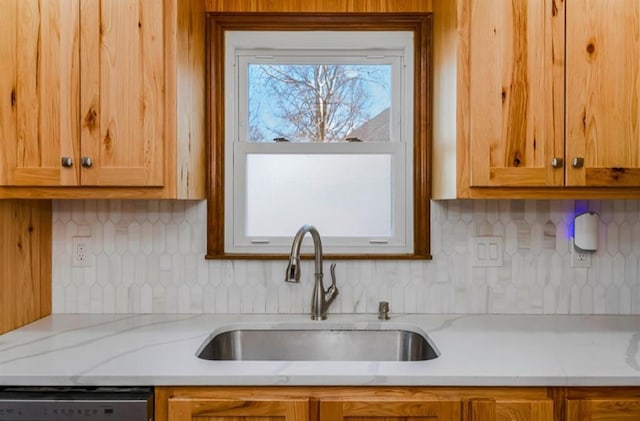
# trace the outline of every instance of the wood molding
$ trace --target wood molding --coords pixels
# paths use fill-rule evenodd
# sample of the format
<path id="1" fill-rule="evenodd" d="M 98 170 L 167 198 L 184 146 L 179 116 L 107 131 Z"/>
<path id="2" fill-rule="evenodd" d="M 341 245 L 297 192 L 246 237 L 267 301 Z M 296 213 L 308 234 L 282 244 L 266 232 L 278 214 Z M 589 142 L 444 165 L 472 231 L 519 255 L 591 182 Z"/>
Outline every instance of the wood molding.
<path id="1" fill-rule="evenodd" d="M 206 9 L 210 12 L 282 12 L 305 13 L 352 13 L 356 12 L 399 13 L 423 13 L 432 11 L 432 0 L 369 0 L 365 1 L 357 0 L 290 0 L 268 1 L 242 0 L 206 0 Z"/>
<path id="2" fill-rule="evenodd" d="M 414 252 L 409 255 L 357 255 L 331 256 L 331 258 L 364 259 L 430 259 L 430 245 L 431 147 L 431 31 L 432 22 L 430 14 L 413 14 L 391 13 L 382 15 L 371 13 L 318 13 L 314 14 L 270 13 L 210 13 L 207 19 L 208 49 L 207 105 L 208 125 L 208 212 L 207 259 L 264 259 L 283 258 L 284 255 L 267 256 L 227 254 L 224 249 L 225 208 L 224 203 L 224 149 L 225 138 L 224 119 L 224 32 L 230 30 L 354 30 L 369 31 L 397 30 L 412 31 L 415 35 L 414 108 Z"/>
<path id="3" fill-rule="evenodd" d="M 587 199 L 591 200 L 606 199 L 612 200 L 617 199 L 640 199 L 640 189 L 627 187 L 628 188 L 601 187 L 603 188 L 558 187 L 556 188 L 516 188 L 506 187 L 500 188 L 488 187 L 486 188 L 466 188 L 458 191 L 458 199 L 529 199 L 552 200 L 572 200 Z"/>

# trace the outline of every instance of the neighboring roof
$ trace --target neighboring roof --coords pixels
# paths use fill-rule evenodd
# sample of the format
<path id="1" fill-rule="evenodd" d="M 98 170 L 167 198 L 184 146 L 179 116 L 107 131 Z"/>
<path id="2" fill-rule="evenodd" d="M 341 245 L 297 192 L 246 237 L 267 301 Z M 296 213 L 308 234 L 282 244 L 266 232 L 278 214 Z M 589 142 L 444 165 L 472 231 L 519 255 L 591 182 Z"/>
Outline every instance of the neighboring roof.
<path id="1" fill-rule="evenodd" d="M 350 132 L 345 138 L 355 137 L 363 141 L 379 141 L 388 142 L 390 134 L 389 125 L 390 118 L 389 117 L 390 109 L 387 108 L 381 112 Z"/>

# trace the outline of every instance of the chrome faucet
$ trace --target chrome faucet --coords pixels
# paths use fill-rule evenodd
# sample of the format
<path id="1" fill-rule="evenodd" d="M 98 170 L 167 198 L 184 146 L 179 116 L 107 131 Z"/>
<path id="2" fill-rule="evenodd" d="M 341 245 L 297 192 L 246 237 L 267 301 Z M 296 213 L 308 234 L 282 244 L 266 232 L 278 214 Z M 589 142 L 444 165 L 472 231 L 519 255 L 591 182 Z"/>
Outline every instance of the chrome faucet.
<path id="1" fill-rule="evenodd" d="M 327 310 L 338 294 L 338 289 L 336 285 L 335 270 L 335 264 L 331 265 L 330 270 L 332 281 L 331 286 L 325 291 L 323 283 L 323 255 L 320 234 L 314 226 L 308 225 L 303 225 L 298 231 L 294 237 L 288 265 L 286 269 L 286 274 L 285 281 L 298 283 L 300 280 L 300 248 L 305 234 L 310 233 L 314 243 L 315 275 L 314 273 L 315 280 L 311 305 L 311 319 L 316 320 L 323 320 L 327 318 Z"/>

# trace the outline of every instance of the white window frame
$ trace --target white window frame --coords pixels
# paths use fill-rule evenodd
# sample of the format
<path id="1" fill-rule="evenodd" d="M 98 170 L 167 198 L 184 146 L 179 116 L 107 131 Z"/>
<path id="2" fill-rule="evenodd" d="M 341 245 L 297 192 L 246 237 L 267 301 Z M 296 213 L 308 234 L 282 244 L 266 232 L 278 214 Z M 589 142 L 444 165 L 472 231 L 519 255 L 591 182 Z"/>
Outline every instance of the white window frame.
<path id="1" fill-rule="evenodd" d="M 247 154 L 260 153 L 294 154 L 299 153 L 340 154 L 390 154 L 392 158 L 392 236 L 380 238 L 354 237 L 322 237 L 324 253 L 337 255 L 370 254 L 376 255 L 409 254 L 414 252 L 413 207 L 413 69 L 414 33 L 407 31 L 226 31 L 225 36 L 225 185 L 225 243 L 225 253 L 256 254 L 284 254 L 290 251 L 293 232 L 288 236 L 263 238 L 249 237 L 245 235 L 245 164 Z M 330 58 L 330 63 L 369 64 L 392 64 L 392 94 L 391 137 L 389 142 L 335 143 L 279 143 L 246 142 L 248 109 L 247 65 L 256 63 L 297 64 L 309 62 L 317 63 L 324 56 Z"/>

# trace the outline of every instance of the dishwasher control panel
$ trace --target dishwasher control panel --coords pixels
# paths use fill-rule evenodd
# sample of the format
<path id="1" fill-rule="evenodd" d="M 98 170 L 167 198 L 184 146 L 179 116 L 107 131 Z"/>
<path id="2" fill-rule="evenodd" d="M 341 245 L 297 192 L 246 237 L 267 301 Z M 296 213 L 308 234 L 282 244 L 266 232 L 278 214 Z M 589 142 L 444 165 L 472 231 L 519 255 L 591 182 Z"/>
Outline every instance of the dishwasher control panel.
<path id="1" fill-rule="evenodd" d="M 94 388 L 10 387 L 2 387 L 0 391 L 0 421 L 79 421 L 83 420 L 110 421 L 151 421 L 153 417 L 153 388 L 104 388 L 100 387 Z"/>

